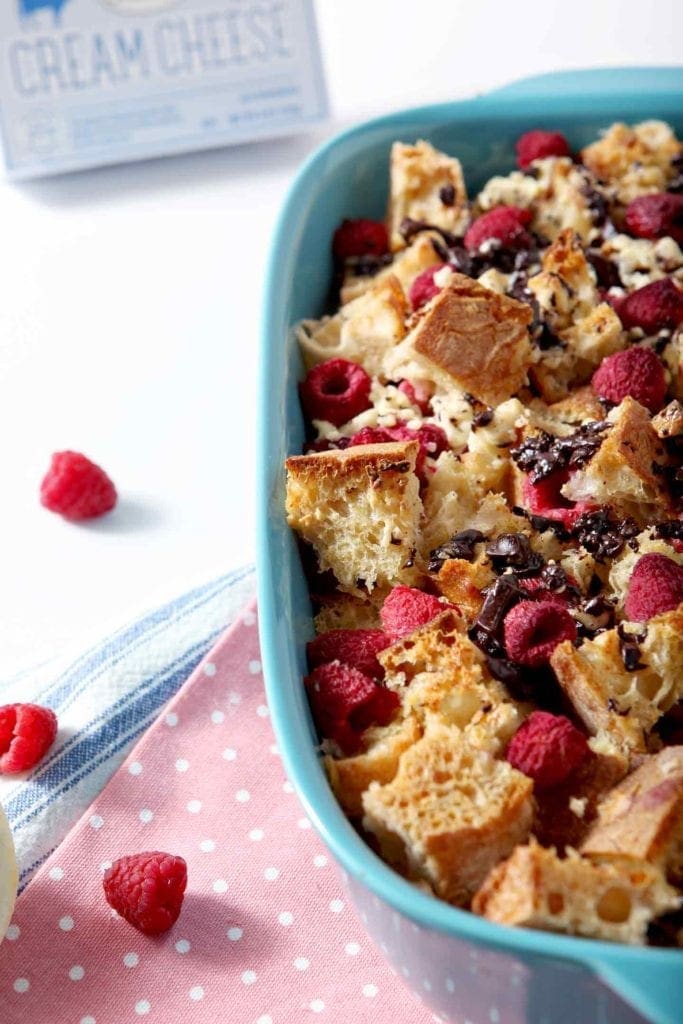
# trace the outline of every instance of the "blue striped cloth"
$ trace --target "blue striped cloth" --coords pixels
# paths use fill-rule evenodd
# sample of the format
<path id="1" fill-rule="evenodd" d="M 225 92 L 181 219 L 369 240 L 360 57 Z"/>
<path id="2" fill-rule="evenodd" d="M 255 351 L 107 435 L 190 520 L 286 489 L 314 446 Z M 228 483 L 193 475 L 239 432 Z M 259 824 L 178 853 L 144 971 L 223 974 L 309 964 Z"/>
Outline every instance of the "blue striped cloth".
<path id="1" fill-rule="evenodd" d="M 0 799 L 12 829 L 19 863 L 21 889 L 63 838 L 124 759 L 133 744 L 156 717 L 163 706 L 187 678 L 210 647 L 256 591 L 253 567 L 246 567 L 193 590 L 106 638 L 62 670 L 52 665 L 0 683 L 0 704 L 18 701 L 39 703 L 52 708 L 59 718 L 58 740 L 38 768 L 27 777 L 0 778 Z"/>

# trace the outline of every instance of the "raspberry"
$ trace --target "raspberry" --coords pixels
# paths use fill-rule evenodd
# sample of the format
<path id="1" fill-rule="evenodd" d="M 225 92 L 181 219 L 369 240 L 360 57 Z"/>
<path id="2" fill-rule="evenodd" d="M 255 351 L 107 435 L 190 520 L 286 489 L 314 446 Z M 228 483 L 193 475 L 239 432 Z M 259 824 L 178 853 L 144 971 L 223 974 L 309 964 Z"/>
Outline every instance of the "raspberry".
<path id="1" fill-rule="evenodd" d="M 654 239 L 670 236 L 679 244 L 683 244 L 683 195 L 671 193 L 659 193 L 636 197 L 628 206 L 625 215 L 626 223 L 631 233 L 639 238 Z"/>
<path id="2" fill-rule="evenodd" d="M 444 431 L 435 424 L 423 423 L 415 430 L 400 424 L 393 427 L 364 428 L 351 437 L 351 445 L 358 445 L 417 440 L 421 446 L 416 462 L 416 474 L 425 483 L 425 460 L 427 456 L 437 458 L 440 453 L 449 449 L 448 440 Z"/>
<path id="3" fill-rule="evenodd" d="M 431 408 L 431 395 L 429 390 L 423 385 L 418 383 L 416 384 L 406 379 L 402 379 L 398 385 L 398 389 L 407 396 L 410 402 L 418 408 L 422 415 L 429 415 Z"/>
<path id="4" fill-rule="evenodd" d="M 364 369 L 357 364 L 341 358 L 335 358 L 315 366 L 300 385 L 300 396 L 303 407 L 310 419 L 326 420 L 336 426 L 340 426 L 360 413 L 371 407 L 370 395 L 371 379 Z"/>
<path id="5" fill-rule="evenodd" d="M 590 751 L 584 735 L 564 716 L 535 710 L 520 727 L 508 746 L 506 758 L 511 765 L 532 779 L 539 789 L 550 788 L 562 782 L 578 768 Z"/>
<path id="6" fill-rule="evenodd" d="M 109 905 L 132 926 L 147 935 L 154 935 L 167 931 L 176 921 L 180 912 L 187 883 L 187 868 L 185 860 L 181 857 L 157 851 L 124 856 L 114 861 L 103 877 L 103 885 L 106 899 Z"/>
<path id="7" fill-rule="evenodd" d="M 471 251 L 477 251 L 483 243 L 491 239 L 497 240 L 502 247 L 516 249 L 529 248 L 533 241 L 524 227 L 533 219 L 530 211 L 513 206 L 499 206 L 480 216 L 471 224 L 464 237 L 464 246 Z"/>
<path id="8" fill-rule="evenodd" d="M 380 629 L 337 629 L 323 633 L 307 644 L 308 661 L 311 668 L 336 660 L 354 668 L 373 678 L 381 678 L 384 673 L 376 655 L 390 644 L 392 640 Z"/>
<path id="9" fill-rule="evenodd" d="M 336 660 L 317 666 L 304 680 L 317 729 L 321 736 L 335 741 L 345 754 L 353 754 L 361 748 L 363 731 L 372 724 L 385 725 L 390 721 L 399 703 L 399 699 L 396 693 L 381 686 L 374 680 L 357 669 Z"/>
<path id="10" fill-rule="evenodd" d="M 664 555 L 656 553 L 649 553 L 642 556 L 635 565 L 630 579 L 628 592 L 625 602 L 625 613 L 628 620 L 636 622 L 643 622 L 660 613 L 674 609 L 683 601 L 683 567 Z"/>
<path id="11" fill-rule="evenodd" d="M 507 614 L 504 621 L 504 643 L 507 655 L 513 661 L 530 668 L 538 668 L 547 663 L 556 646 L 564 640 L 575 640 L 577 634 L 576 623 L 568 611 L 554 601 L 544 601 L 524 600 L 513 607 Z"/>
<path id="12" fill-rule="evenodd" d="M 561 488 L 567 481 L 569 477 L 569 471 L 563 468 L 534 483 L 529 476 L 525 476 L 522 482 L 522 499 L 524 506 L 533 514 L 562 523 L 566 529 L 570 529 L 581 513 L 581 508 L 567 500 L 561 493 Z"/>
<path id="13" fill-rule="evenodd" d="M 548 602 L 557 604 L 564 608 L 572 605 L 574 601 L 571 591 L 566 587 L 561 590 L 551 590 L 540 576 L 538 577 L 523 577 L 518 580 L 520 588 L 531 598 L 538 601 Z M 567 576 L 567 585 L 576 587 L 576 582 L 571 578 Z"/>
<path id="14" fill-rule="evenodd" d="M 406 635 L 429 621 L 448 608 L 454 608 L 452 604 L 443 603 L 435 596 L 411 587 L 400 585 L 393 588 L 385 600 L 380 613 L 380 618 L 386 634 L 394 641 Z"/>
<path id="15" fill-rule="evenodd" d="M 558 157 L 570 155 L 570 148 L 567 140 L 562 133 L 539 130 L 531 130 L 519 137 L 515 145 L 518 167 L 523 170 L 527 169 L 534 160 L 555 156 Z"/>
<path id="16" fill-rule="evenodd" d="M 55 740 L 58 725 L 56 716 L 51 709 L 28 703 L 18 703 L 0 706 L 0 774 L 11 774 L 23 772 L 32 768 L 40 761 Z"/>
<path id="17" fill-rule="evenodd" d="M 665 399 L 667 387 L 663 364 L 653 350 L 640 347 L 634 347 L 615 353 L 605 358 L 593 376 L 592 381 L 593 388 L 599 397 L 618 405 L 626 396 L 630 396 L 655 414 L 662 406 Z"/>
<path id="18" fill-rule="evenodd" d="M 413 310 L 416 310 L 425 304 L 440 292 L 440 288 L 434 281 L 434 276 L 448 264 L 441 263 L 428 268 L 419 274 L 414 280 L 409 291 L 409 297 Z"/>
<path id="19" fill-rule="evenodd" d="M 75 520 L 97 517 L 111 510 L 116 504 L 117 494 L 113 483 L 104 471 L 97 465 L 80 453 L 67 450 L 53 454 L 49 469 L 42 481 L 40 491 L 40 498 L 42 505 L 51 511 L 58 513 L 68 519 Z"/>
<path id="20" fill-rule="evenodd" d="M 367 255 L 380 256 L 386 253 L 389 247 L 387 229 L 383 223 L 367 219 L 345 219 L 335 232 L 333 237 L 332 248 L 335 260 L 342 262 L 349 258 Z"/>
<path id="21" fill-rule="evenodd" d="M 669 278 L 662 278 L 632 292 L 614 306 L 625 328 L 641 327 L 647 335 L 652 335 L 663 329 L 674 329 L 683 319 L 683 294 Z"/>

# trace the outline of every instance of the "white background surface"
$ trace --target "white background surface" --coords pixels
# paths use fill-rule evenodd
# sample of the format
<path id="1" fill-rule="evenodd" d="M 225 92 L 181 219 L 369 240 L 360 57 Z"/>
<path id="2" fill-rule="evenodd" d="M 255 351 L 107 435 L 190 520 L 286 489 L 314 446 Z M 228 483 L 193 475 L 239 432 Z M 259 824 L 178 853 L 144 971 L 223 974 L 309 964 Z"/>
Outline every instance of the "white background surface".
<path id="1" fill-rule="evenodd" d="M 356 120 L 399 107 L 460 97 L 536 72 L 580 66 L 681 63 L 683 5 L 677 0 L 640 3 L 588 0 L 500 3 L 493 0 L 318 0 L 318 13 L 333 112 L 333 120 L 315 135 L 85 173 L 23 185 L 0 184 L 0 469 L 0 673 L 7 674 L 82 646 L 153 604 L 254 558 L 252 477 L 259 304 L 264 265 L 276 213 L 298 164 L 321 139 Z M 87 526 L 73 526 L 41 509 L 36 492 L 52 451 L 70 447 L 83 451 L 108 469 L 122 497 L 116 514 Z"/>

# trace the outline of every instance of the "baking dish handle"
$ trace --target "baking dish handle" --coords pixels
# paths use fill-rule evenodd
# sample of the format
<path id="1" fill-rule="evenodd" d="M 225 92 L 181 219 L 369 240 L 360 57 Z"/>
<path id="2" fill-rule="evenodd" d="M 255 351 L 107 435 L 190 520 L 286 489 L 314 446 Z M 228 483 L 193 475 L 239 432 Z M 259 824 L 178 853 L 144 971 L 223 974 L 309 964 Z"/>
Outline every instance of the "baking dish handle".
<path id="1" fill-rule="evenodd" d="M 619 947 L 612 953 L 602 953 L 590 965 L 595 972 L 617 995 L 628 1003 L 646 1019 L 654 1024 L 680 1024 L 683 1001 L 683 962 L 672 962 L 673 957 L 683 959 L 683 954 L 677 951 L 662 950 L 662 964 L 657 964 L 656 959 L 651 956 L 641 965 L 619 957 Z"/>
<path id="2" fill-rule="evenodd" d="M 544 73 L 515 81 L 485 94 L 486 98 L 497 97 L 514 99 L 549 95 L 576 95 L 589 94 L 597 96 L 620 95 L 630 92 L 642 92 L 661 93 L 683 91 L 683 67 L 668 66 L 664 67 L 639 67 L 582 69 Z"/>

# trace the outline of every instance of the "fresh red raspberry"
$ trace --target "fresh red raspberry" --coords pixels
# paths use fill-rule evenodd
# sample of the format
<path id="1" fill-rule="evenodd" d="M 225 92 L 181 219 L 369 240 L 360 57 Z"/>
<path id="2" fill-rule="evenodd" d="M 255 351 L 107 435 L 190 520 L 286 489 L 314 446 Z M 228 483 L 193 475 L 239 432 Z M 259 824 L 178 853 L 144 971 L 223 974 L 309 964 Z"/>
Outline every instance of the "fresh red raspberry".
<path id="1" fill-rule="evenodd" d="M 647 553 L 642 556 L 635 565 L 630 579 L 628 592 L 625 602 L 625 613 L 628 620 L 636 622 L 644 622 L 656 615 L 673 609 L 683 602 L 683 567 L 664 555 L 657 553 Z"/>
<path id="2" fill-rule="evenodd" d="M 419 274 L 414 280 L 409 291 L 409 297 L 413 310 L 417 310 L 437 295 L 441 289 L 434 281 L 434 275 L 448 265 L 445 263 L 441 263 L 428 268 Z"/>
<path id="3" fill-rule="evenodd" d="M 431 411 L 431 394 L 427 387 L 421 384 L 416 384 L 406 379 L 402 379 L 398 385 L 398 389 L 406 395 L 411 403 L 417 407 L 424 416 L 428 415 Z"/>
<path id="4" fill-rule="evenodd" d="M 529 248 L 533 241 L 524 226 L 530 223 L 532 216 L 531 211 L 512 206 L 499 206 L 480 216 L 470 225 L 464 237 L 464 246 L 471 251 L 477 251 L 483 243 L 491 239 L 499 241 L 502 247 L 516 249 Z"/>
<path id="5" fill-rule="evenodd" d="M 321 634 L 307 644 L 308 665 L 313 668 L 325 663 L 337 660 L 373 678 L 381 678 L 384 672 L 377 658 L 377 654 L 391 644 L 391 639 L 380 629 L 337 629 Z"/>
<path id="6" fill-rule="evenodd" d="M 364 428 L 351 437 L 351 445 L 358 445 L 417 440 L 421 446 L 416 462 L 416 475 L 425 482 L 425 457 L 437 458 L 440 453 L 449 449 L 448 440 L 444 431 L 435 424 L 423 423 L 416 431 L 401 424 L 392 427 Z"/>
<path id="7" fill-rule="evenodd" d="M 524 600 L 513 607 L 507 614 L 504 621 L 504 643 L 507 654 L 510 659 L 529 668 L 538 668 L 547 663 L 556 646 L 565 640 L 575 641 L 577 633 L 576 623 L 568 611 L 554 601 Z"/>
<path id="8" fill-rule="evenodd" d="M 578 768 L 588 754 L 590 749 L 584 735 L 564 716 L 535 710 L 520 727 L 508 746 L 506 756 L 508 762 L 515 768 L 531 778 L 539 789 L 551 788 L 562 782 Z"/>
<path id="9" fill-rule="evenodd" d="M 383 604 L 380 616 L 385 633 L 395 641 L 425 624 L 447 609 L 455 606 L 442 602 L 435 596 L 424 592 L 418 589 L 402 585 L 398 585 L 392 589 Z"/>
<path id="10" fill-rule="evenodd" d="M 99 516 L 111 510 L 116 504 L 117 494 L 113 483 L 102 469 L 82 454 L 67 450 L 53 454 L 49 469 L 42 481 L 40 489 L 40 499 L 43 506 L 71 520 L 80 520 Z"/>
<path id="11" fill-rule="evenodd" d="M 570 148 L 567 140 L 562 133 L 540 130 L 531 130 L 519 137 L 515 145 L 518 167 L 523 170 L 527 169 L 534 160 L 542 159 L 548 157 L 561 157 L 570 155 Z"/>
<path id="12" fill-rule="evenodd" d="M 300 396 L 304 410 L 310 419 L 326 420 L 336 426 L 340 426 L 360 413 L 371 407 L 370 395 L 371 379 L 364 369 L 357 364 L 341 358 L 335 358 L 319 364 L 311 369 L 306 378 L 300 385 Z"/>
<path id="13" fill-rule="evenodd" d="M 43 757 L 55 740 L 58 726 L 56 715 L 51 709 L 28 703 L 18 703 L 0 706 L 0 774 L 12 774 L 26 771 L 34 767 Z"/>
<path id="14" fill-rule="evenodd" d="M 683 319 L 683 292 L 676 287 L 670 278 L 663 278 L 633 291 L 615 305 L 615 310 L 626 329 L 641 327 L 646 335 L 652 335 L 663 329 L 674 329 Z"/>
<path id="15" fill-rule="evenodd" d="M 147 935 L 156 935 L 166 931 L 173 925 L 179 916 L 187 883 L 187 867 L 184 858 L 163 852 L 154 851 L 140 853 L 119 858 L 106 871 L 103 878 L 103 885 L 106 899 L 109 905 L 132 926 Z"/>
<path id="16" fill-rule="evenodd" d="M 550 590 L 541 577 L 527 577 L 518 579 L 519 587 L 531 598 L 537 601 L 556 603 L 562 607 L 570 607 L 575 603 L 571 593 L 567 587 L 562 590 Z M 569 585 L 576 585 L 574 580 L 568 577 L 567 581 Z"/>
<path id="17" fill-rule="evenodd" d="M 389 247 L 387 229 L 383 223 L 367 219 L 345 219 L 335 232 L 333 237 L 332 248 L 335 260 L 342 262 L 349 258 L 367 255 L 380 256 L 386 253 Z"/>
<path id="18" fill-rule="evenodd" d="M 400 702 L 396 693 L 381 686 L 374 680 L 357 669 L 336 660 L 317 666 L 304 680 L 318 733 L 323 737 L 335 741 L 346 755 L 356 753 L 362 746 L 362 734 L 371 724 L 386 725 L 391 719 Z"/>
<path id="19" fill-rule="evenodd" d="M 628 206 L 625 215 L 626 223 L 631 233 L 639 238 L 654 239 L 670 236 L 679 244 L 683 244 L 683 194 L 658 193 L 636 197 Z"/>
<path id="20" fill-rule="evenodd" d="M 592 386 L 599 397 L 618 405 L 626 396 L 630 396 L 654 413 L 661 409 L 665 399 L 667 387 L 663 364 L 655 352 L 650 349 L 636 346 L 607 356 L 592 377 Z"/>
<path id="21" fill-rule="evenodd" d="M 562 523 L 566 529 L 571 529 L 577 519 L 586 508 L 585 504 L 571 502 L 561 494 L 561 487 L 567 482 L 570 472 L 566 469 L 561 469 L 535 483 L 526 475 L 522 482 L 522 500 L 524 507 L 534 514 Z"/>

